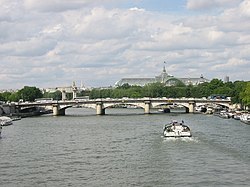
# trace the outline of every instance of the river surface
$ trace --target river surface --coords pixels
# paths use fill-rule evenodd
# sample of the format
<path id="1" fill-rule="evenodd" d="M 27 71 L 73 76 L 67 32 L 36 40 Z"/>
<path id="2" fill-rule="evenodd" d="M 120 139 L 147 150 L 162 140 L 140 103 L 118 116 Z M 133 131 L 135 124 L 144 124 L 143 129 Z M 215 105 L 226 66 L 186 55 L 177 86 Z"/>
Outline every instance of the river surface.
<path id="1" fill-rule="evenodd" d="M 0 186 L 7 187 L 56 187 L 73 186 L 100 187 L 141 186 L 145 187 L 172 186 L 184 187 L 239 186 L 250 186 L 250 126 L 231 119 L 224 119 L 211 115 L 175 113 L 165 114 L 155 114 L 144 115 L 141 109 L 108 109 L 105 116 L 96 116 L 94 110 L 78 108 L 66 109 L 66 116 L 56 117 L 46 116 L 27 118 L 17 121 L 11 126 L 3 127 L 2 136 L 0 140 Z M 183 120 L 192 129 L 193 138 L 167 139 L 162 137 L 163 125 L 172 120 Z"/>

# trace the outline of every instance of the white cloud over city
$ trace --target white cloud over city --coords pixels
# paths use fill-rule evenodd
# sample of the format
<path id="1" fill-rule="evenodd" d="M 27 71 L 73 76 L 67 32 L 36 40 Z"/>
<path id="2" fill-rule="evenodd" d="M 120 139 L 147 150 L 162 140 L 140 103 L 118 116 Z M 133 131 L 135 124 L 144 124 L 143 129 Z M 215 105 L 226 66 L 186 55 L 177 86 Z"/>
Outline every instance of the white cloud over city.
<path id="1" fill-rule="evenodd" d="M 92 1 L 88 0 L 0 0 L 0 89 L 21 88 L 26 85 L 44 88 L 70 85 L 74 80 L 79 85 L 81 81 L 87 86 L 91 87 L 108 86 L 125 77 L 153 77 L 161 73 L 163 62 L 167 61 L 166 68 L 168 73 L 177 77 L 198 77 L 202 74 L 209 79 L 217 78 L 222 79 L 228 75 L 232 81 L 250 79 L 250 0 L 192 0 L 184 1 L 175 11 L 173 3 L 168 5 L 173 7 L 170 12 L 168 6 L 165 11 L 159 6 L 159 11 L 152 10 L 148 1 L 132 1 L 96 0 Z"/>

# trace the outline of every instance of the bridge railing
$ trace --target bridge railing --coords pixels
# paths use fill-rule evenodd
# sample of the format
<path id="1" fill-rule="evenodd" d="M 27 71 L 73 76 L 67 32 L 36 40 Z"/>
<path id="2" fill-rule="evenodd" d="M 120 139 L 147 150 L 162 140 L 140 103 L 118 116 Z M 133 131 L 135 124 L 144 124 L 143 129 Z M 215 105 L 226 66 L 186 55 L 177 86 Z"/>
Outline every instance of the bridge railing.
<path id="1" fill-rule="evenodd" d="M 30 102 L 12 103 L 12 106 L 14 103 L 14 105 L 22 107 L 29 106 L 42 106 L 58 104 L 74 104 L 87 103 L 106 102 L 140 102 L 144 101 L 159 102 L 173 103 L 174 102 L 187 102 L 191 101 L 195 102 L 199 102 L 220 103 L 218 102 L 227 103 L 232 101 L 229 99 L 217 99 L 197 98 L 184 98 L 186 97 L 178 98 L 168 98 L 164 97 L 154 98 L 147 97 L 139 98 L 130 98 L 124 97 L 122 98 L 102 98 L 94 99 L 74 100 L 51 100 L 40 102 L 42 101 L 36 102 Z"/>

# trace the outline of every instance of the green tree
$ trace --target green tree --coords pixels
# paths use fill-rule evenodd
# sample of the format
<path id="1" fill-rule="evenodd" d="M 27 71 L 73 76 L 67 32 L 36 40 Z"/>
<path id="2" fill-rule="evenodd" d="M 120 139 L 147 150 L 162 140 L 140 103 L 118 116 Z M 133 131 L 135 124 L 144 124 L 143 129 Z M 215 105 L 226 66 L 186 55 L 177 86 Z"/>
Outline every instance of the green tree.
<path id="1" fill-rule="evenodd" d="M 2 93 L 0 93 L 0 101 L 4 101 L 4 96 L 3 98 Z"/>
<path id="2" fill-rule="evenodd" d="M 148 85 L 144 86 L 145 94 L 146 92 L 145 96 L 148 97 L 162 97 L 164 93 L 164 89 L 165 85 L 162 83 L 157 83 L 159 82 L 155 83 L 147 84 Z"/>
<path id="3" fill-rule="evenodd" d="M 192 97 L 196 98 L 207 97 L 214 94 L 222 95 L 231 97 L 232 103 L 242 103 L 242 99 L 244 99 L 240 97 L 240 93 L 245 90 L 246 86 L 246 82 L 242 81 L 223 83 L 223 81 L 214 78 L 211 82 L 207 83 L 200 84 L 196 86 L 189 85 L 189 86 L 182 85 L 176 86 L 167 86 L 161 83 L 156 83 L 148 84 L 142 87 L 138 86 L 132 86 L 128 84 L 123 85 L 113 89 L 94 89 L 89 92 L 89 95 L 91 99 L 98 98 L 103 98 L 107 97 L 114 98 L 131 97 L 129 98 L 150 97 L 167 97 L 171 98 L 188 97 Z"/>
<path id="4" fill-rule="evenodd" d="M 235 80 L 234 85 L 232 92 L 234 92 L 230 95 L 231 97 L 232 104 L 233 103 L 238 103 L 243 104 L 242 101 L 242 97 L 241 99 L 240 94 L 246 87 L 247 82 L 241 81 L 236 81 Z"/>
<path id="5" fill-rule="evenodd" d="M 227 85 L 222 85 L 224 86 L 219 87 L 213 90 L 215 91 L 212 93 L 226 96 L 230 96 L 232 89 L 231 88 L 226 86 Z"/>
<path id="6" fill-rule="evenodd" d="M 18 102 L 20 98 L 19 97 L 17 93 L 18 92 L 14 92 L 10 94 L 12 95 L 9 96 L 9 101 L 11 101 Z"/>
<path id="7" fill-rule="evenodd" d="M 37 98 L 39 98 L 43 97 L 43 95 L 40 89 L 35 87 L 24 86 L 24 88 L 23 88 L 17 92 L 19 99 L 23 99 L 25 101 L 33 101 Z"/>
<path id="8" fill-rule="evenodd" d="M 165 90 L 165 96 L 164 94 L 165 97 L 176 98 L 176 97 L 178 93 L 177 88 L 176 90 L 174 86 L 170 86 L 172 87 L 166 87 Z"/>
<path id="9" fill-rule="evenodd" d="M 193 97 L 192 90 L 193 90 L 193 86 L 192 85 L 188 85 L 186 88 L 185 98 L 186 97 Z"/>
<path id="10" fill-rule="evenodd" d="M 43 98 L 53 98 L 53 100 L 61 100 L 62 99 L 62 95 L 61 91 L 58 90 L 52 93 L 46 92 L 43 94 Z"/>
<path id="11" fill-rule="evenodd" d="M 214 90 L 218 88 L 223 86 L 224 84 L 222 80 L 217 79 L 213 79 L 213 81 L 212 79 L 208 85 L 208 88 L 212 90 Z"/>
<path id="12" fill-rule="evenodd" d="M 244 105 L 249 107 L 250 105 L 250 83 L 249 81 L 246 85 L 245 89 L 240 93 L 240 97 L 242 100 L 242 102 Z"/>
<path id="13" fill-rule="evenodd" d="M 10 92 L 6 92 L 2 93 L 2 95 L 3 101 L 7 102 L 5 101 L 12 101 L 10 99 L 10 95 L 13 93 Z"/>
<path id="14" fill-rule="evenodd" d="M 139 98 L 143 97 L 142 91 L 142 87 L 138 86 L 131 86 L 131 88 L 129 88 L 128 92 L 128 96 L 131 98 Z"/>
<path id="15" fill-rule="evenodd" d="M 127 83 L 123 84 L 123 85 L 118 87 L 118 88 L 123 89 L 129 89 L 131 86 Z"/>

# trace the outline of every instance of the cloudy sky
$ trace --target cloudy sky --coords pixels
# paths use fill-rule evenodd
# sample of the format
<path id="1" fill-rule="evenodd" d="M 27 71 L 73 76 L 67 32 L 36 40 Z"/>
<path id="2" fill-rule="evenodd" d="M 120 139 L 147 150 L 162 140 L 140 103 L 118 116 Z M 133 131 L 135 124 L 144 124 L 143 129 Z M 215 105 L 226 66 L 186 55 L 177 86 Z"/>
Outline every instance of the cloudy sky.
<path id="1" fill-rule="evenodd" d="M 25 86 L 34 86 L 42 88 L 71 85 L 74 80 L 79 87 L 81 82 L 88 87 L 94 87 L 114 85 L 120 78 L 137 77 L 153 77 L 161 73 L 165 60 L 167 72 L 176 77 L 198 77 L 202 74 L 209 79 L 218 78 L 223 80 L 225 76 L 229 76 L 231 81 L 241 80 L 250 81 L 250 0 L 109 0 L 0 0 L 0 89 L 21 88 Z"/>

